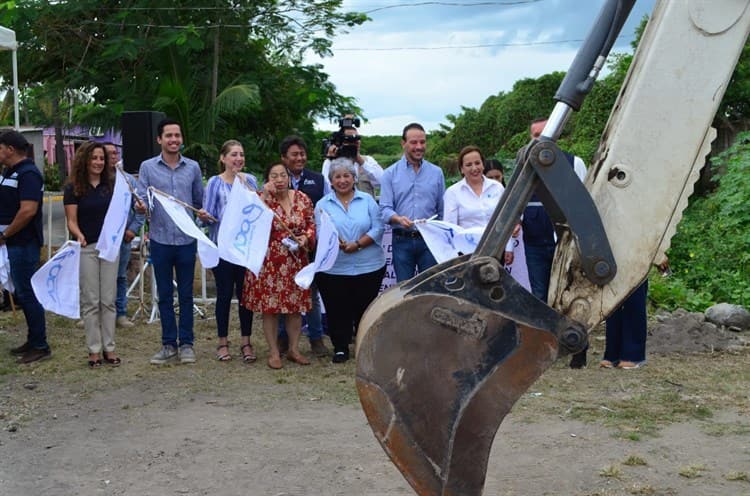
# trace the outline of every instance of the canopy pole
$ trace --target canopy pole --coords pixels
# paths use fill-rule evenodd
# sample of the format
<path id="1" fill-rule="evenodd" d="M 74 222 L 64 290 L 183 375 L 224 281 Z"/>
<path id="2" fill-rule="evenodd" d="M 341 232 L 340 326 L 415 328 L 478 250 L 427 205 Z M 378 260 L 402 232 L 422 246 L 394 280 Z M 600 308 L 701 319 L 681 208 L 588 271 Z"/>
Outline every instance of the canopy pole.
<path id="1" fill-rule="evenodd" d="M 14 48 L 12 51 L 12 62 L 13 84 L 14 110 L 14 119 L 15 131 L 20 131 L 19 104 L 18 97 L 19 93 L 18 82 L 17 54 L 17 49 Z"/>

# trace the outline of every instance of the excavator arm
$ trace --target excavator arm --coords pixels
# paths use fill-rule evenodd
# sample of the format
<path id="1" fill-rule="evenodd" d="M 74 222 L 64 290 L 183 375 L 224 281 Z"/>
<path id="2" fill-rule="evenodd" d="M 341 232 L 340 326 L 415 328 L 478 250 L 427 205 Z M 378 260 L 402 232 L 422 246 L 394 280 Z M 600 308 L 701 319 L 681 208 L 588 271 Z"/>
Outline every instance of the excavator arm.
<path id="1" fill-rule="evenodd" d="M 555 143 L 571 113 L 581 106 L 635 0 L 608 0 L 555 97 L 557 103 L 540 139 L 530 142 L 475 253 L 442 263 L 382 294 L 368 309 L 360 324 L 357 342 L 357 386 L 363 409 L 380 444 L 419 495 L 481 495 L 490 451 L 498 427 L 519 397 L 561 356 L 585 347 L 588 332 L 611 313 L 646 278 L 650 265 L 661 258 L 674 232 L 715 133 L 710 126 L 750 30 L 750 0 L 661 0 L 656 5 L 614 107 L 584 185 L 579 183 Z M 559 233 L 547 306 L 514 281 L 502 268 L 502 250 L 532 193 L 539 194 Z"/>
<path id="2" fill-rule="evenodd" d="M 561 312 L 591 328 L 608 316 L 645 279 L 652 263 L 661 261 L 683 212 L 715 135 L 715 130 L 710 127 L 750 30 L 750 2 L 737 0 L 673 0 L 658 2 L 650 19 L 603 134 L 595 160 L 586 179 L 586 187 L 596 205 L 618 265 L 622 268 L 608 284 L 600 286 L 591 283 L 583 275 L 574 237 L 570 231 L 561 239 L 556 253 L 548 302 Z"/>

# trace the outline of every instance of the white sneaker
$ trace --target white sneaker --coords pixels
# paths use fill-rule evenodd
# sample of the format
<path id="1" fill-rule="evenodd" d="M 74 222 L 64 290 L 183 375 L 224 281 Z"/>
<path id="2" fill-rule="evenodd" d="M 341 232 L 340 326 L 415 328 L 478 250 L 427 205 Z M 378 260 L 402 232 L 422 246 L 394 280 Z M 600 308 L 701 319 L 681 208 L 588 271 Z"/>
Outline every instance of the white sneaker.
<path id="1" fill-rule="evenodd" d="M 172 346 L 164 345 L 159 352 L 156 353 L 150 360 L 150 364 L 160 365 L 164 364 L 177 357 L 178 355 L 177 350 Z"/>
<path id="2" fill-rule="evenodd" d="M 196 359 L 195 353 L 191 345 L 181 345 L 179 348 L 179 352 L 180 362 L 184 364 L 185 363 L 195 363 Z"/>

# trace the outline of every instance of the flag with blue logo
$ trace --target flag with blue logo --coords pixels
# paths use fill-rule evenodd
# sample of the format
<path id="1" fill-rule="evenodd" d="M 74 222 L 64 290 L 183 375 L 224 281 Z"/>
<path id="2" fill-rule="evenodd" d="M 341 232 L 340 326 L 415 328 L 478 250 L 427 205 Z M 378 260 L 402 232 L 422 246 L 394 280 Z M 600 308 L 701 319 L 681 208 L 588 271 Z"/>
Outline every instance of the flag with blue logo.
<path id="1" fill-rule="evenodd" d="M 113 194 L 103 222 L 102 229 L 95 248 L 99 251 L 99 257 L 109 262 L 115 262 L 119 254 L 121 245 L 127 225 L 128 217 L 132 202 L 132 196 L 123 172 L 117 167 Z"/>
<path id="2" fill-rule="evenodd" d="M 312 283 L 316 272 L 323 272 L 331 268 L 334 264 L 337 258 L 339 251 L 339 234 L 331 218 L 325 211 L 320 211 L 320 221 L 317 227 L 317 243 L 315 257 L 314 261 L 303 268 L 295 276 L 295 283 L 304 289 L 308 289 Z"/>
<path id="3" fill-rule="evenodd" d="M 217 242 L 220 258 L 232 263 L 245 267 L 257 276 L 260 272 L 268 247 L 274 214 L 255 192 L 244 186 L 240 178 L 236 177 L 227 201 L 218 231 Z"/>
<path id="4" fill-rule="evenodd" d="M 37 299 L 45 310 L 74 319 L 80 318 L 79 292 L 80 242 L 69 240 L 38 270 L 34 274 L 31 279 L 32 289 Z"/>

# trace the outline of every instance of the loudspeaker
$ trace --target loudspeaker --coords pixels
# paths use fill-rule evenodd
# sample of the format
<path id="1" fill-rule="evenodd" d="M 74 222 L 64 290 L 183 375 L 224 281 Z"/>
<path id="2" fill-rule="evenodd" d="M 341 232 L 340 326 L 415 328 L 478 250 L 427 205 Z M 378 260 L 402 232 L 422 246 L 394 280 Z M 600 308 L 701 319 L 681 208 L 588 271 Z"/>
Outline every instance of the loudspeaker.
<path id="1" fill-rule="evenodd" d="M 167 117 L 164 113 L 153 111 L 132 111 L 123 112 L 121 118 L 122 140 L 123 147 L 122 152 L 123 165 L 126 172 L 137 174 L 143 161 L 157 155 L 162 151 L 156 140 L 158 123 Z"/>

